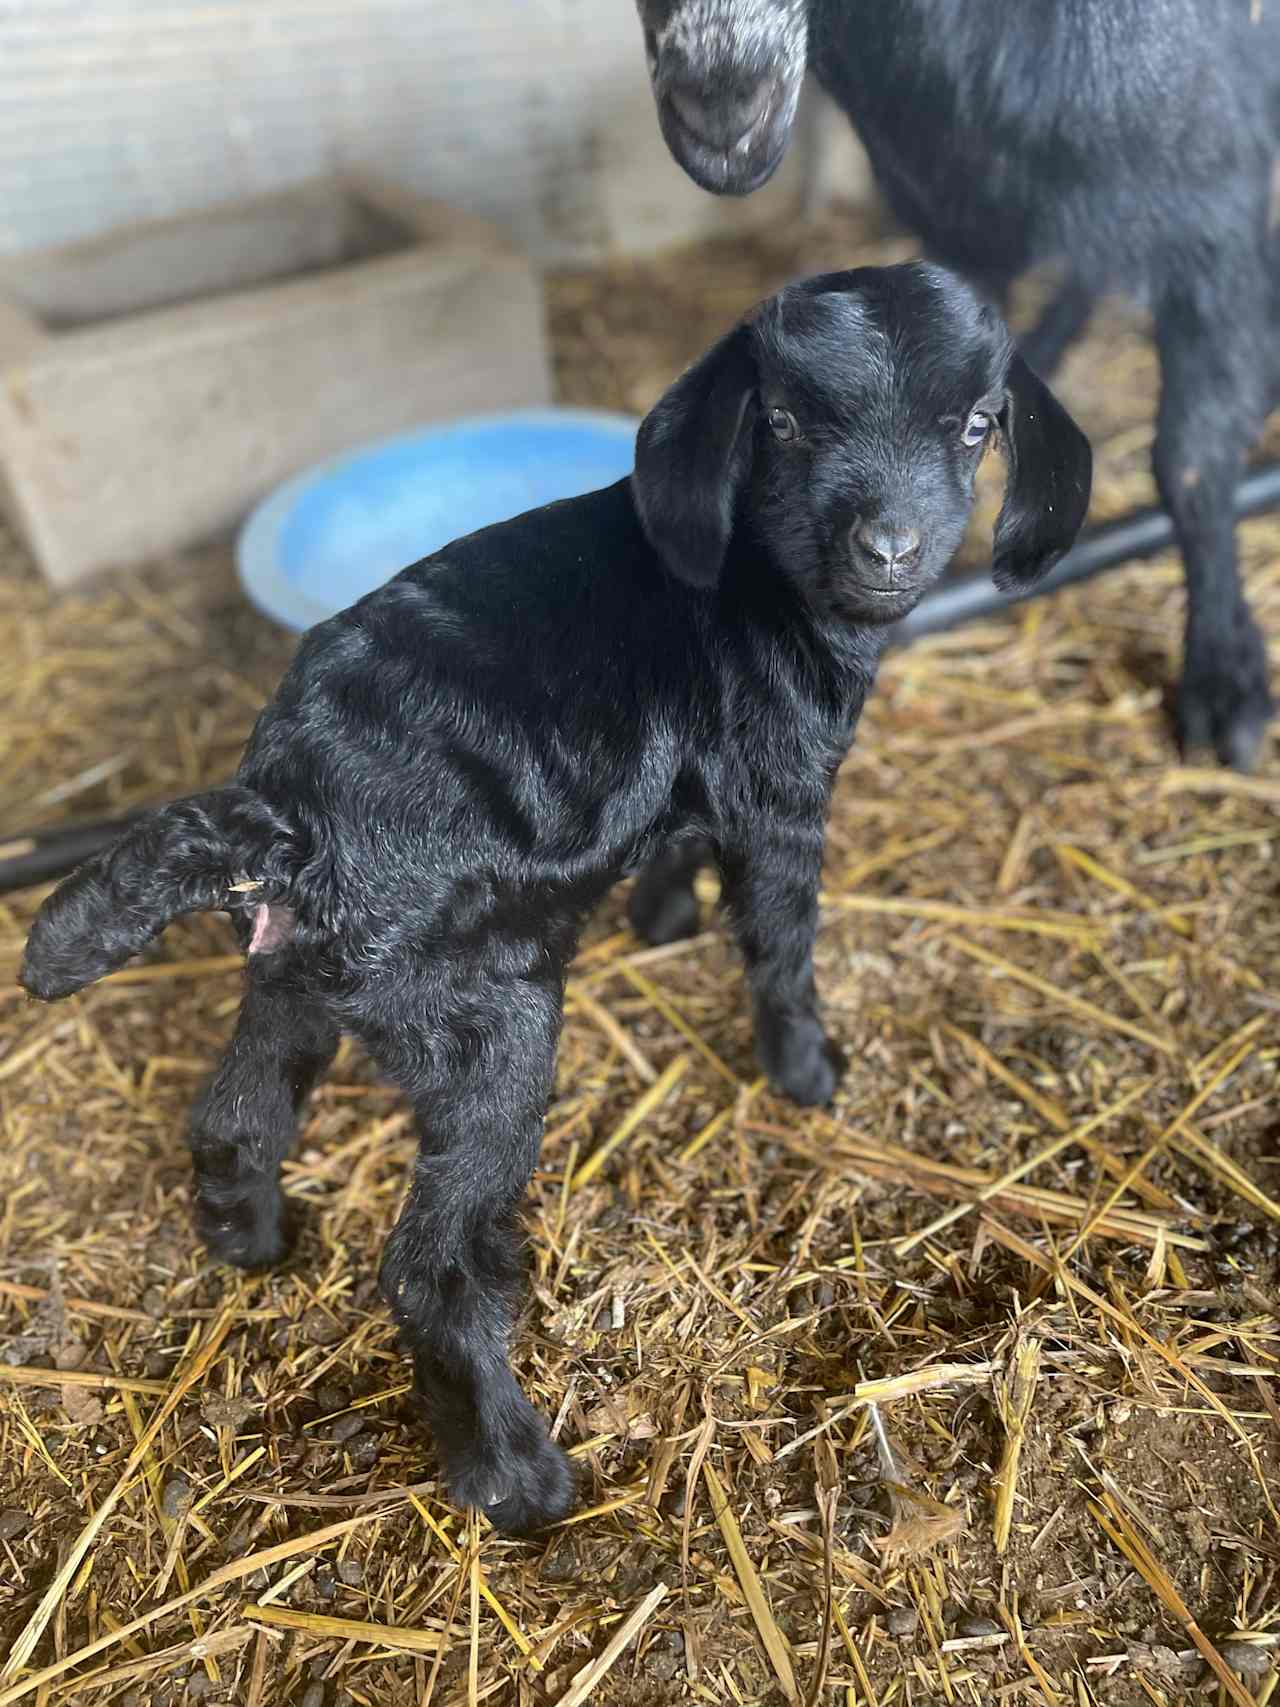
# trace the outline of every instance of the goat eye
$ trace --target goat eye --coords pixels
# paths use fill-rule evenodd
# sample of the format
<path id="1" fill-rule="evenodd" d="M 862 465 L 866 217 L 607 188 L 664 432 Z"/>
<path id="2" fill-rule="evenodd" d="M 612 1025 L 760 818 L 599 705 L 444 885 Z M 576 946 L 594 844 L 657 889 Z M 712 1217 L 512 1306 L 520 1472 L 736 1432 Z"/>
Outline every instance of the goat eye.
<path id="1" fill-rule="evenodd" d="M 786 410 L 777 407 L 767 410 L 767 421 L 771 431 L 778 440 L 785 443 L 795 441 L 799 435 L 799 429 L 794 417 Z"/>
<path id="2" fill-rule="evenodd" d="M 969 448 L 976 448 L 983 443 L 992 425 L 991 415 L 979 410 L 971 413 L 965 425 L 962 437 L 963 444 Z"/>

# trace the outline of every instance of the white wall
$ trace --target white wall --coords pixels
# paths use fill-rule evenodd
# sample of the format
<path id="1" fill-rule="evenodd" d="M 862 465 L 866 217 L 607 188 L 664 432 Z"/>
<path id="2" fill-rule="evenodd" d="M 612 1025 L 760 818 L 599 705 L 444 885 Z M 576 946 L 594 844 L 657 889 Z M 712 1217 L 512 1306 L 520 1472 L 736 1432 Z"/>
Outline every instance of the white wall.
<path id="1" fill-rule="evenodd" d="M 0 0 L 0 253 L 96 234 L 128 220 L 164 216 L 295 183 L 337 166 L 364 166 L 495 220 L 544 259 L 582 258 L 612 249 L 643 249 L 679 238 L 771 219 L 813 180 L 815 130 L 811 126 L 774 186 L 747 201 L 721 202 L 697 190 L 670 160 L 658 134 L 632 0 Z"/>

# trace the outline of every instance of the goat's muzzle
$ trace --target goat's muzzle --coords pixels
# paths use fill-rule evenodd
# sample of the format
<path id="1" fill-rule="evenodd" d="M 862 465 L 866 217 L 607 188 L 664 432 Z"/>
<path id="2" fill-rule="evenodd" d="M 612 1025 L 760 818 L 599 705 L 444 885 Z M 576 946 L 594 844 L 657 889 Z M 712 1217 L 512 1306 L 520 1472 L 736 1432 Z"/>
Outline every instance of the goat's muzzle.
<path id="1" fill-rule="evenodd" d="M 774 175 L 784 155 L 792 123 L 777 82 L 767 78 L 746 86 L 736 85 L 724 92 L 708 91 L 705 86 L 685 81 L 671 81 L 657 96 L 660 125 L 669 149 L 679 166 L 702 188 L 718 195 L 748 195 Z"/>

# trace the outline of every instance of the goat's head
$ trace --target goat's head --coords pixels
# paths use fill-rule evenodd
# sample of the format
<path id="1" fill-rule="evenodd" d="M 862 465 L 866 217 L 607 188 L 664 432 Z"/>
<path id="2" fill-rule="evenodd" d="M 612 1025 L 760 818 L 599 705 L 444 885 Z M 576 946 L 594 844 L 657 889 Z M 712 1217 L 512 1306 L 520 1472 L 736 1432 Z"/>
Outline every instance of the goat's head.
<path id="1" fill-rule="evenodd" d="M 674 574 L 698 586 L 718 581 L 734 534 L 754 541 L 825 619 L 878 624 L 900 620 L 942 574 L 963 538 L 983 450 L 999 429 L 1008 461 L 1007 491 L 995 530 L 993 573 L 1008 592 L 1030 587 L 1072 543 L 1086 513 L 1091 483 L 1091 448 L 1076 424 L 1016 352 L 1000 317 L 954 275 L 924 263 L 823 275 L 788 287 L 759 307 L 676 382 L 641 425 L 633 487 L 645 534 Z"/>
<path id="2" fill-rule="evenodd" d="M 806 64 L 808 28 L 806 0 L 637 0 L 662 132 L 675 159 L 700 186 L 717 194 L 748 194 L 773 175 L 785 151 L 795 117 Z"/>

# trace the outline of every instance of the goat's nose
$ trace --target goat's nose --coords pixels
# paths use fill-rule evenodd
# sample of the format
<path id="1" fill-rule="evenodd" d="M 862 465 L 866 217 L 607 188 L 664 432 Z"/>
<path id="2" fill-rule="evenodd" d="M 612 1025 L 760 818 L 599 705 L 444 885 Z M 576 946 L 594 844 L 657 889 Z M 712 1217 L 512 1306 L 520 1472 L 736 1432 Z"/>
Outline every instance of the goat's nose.
<path id="1" fill-rule="evenodd" d="M 876 581 L 888 587 L 894 584 L 900 572 L 911 568 L 920 557 L 921 541 L 918 530 L 879 520 L 858 523 L 851 532 L 853 545 Z"/>
<path id="2" fill-rule="evenodd" d="M 683 126 L 696 138 L 708 146 L 723 151 L 729 151 L 754 129 L 766 111 L 771 96 L 767 80 L 746 90 L 718 93 L 693 84 L 672 86 L 669 95 L 670 102 Z"/>

